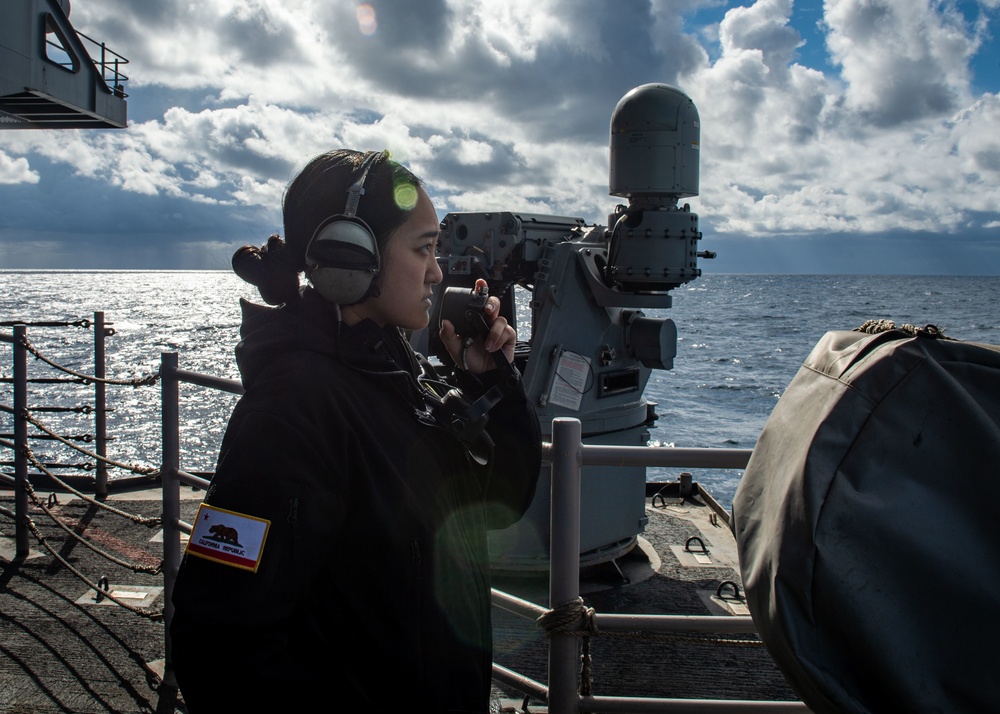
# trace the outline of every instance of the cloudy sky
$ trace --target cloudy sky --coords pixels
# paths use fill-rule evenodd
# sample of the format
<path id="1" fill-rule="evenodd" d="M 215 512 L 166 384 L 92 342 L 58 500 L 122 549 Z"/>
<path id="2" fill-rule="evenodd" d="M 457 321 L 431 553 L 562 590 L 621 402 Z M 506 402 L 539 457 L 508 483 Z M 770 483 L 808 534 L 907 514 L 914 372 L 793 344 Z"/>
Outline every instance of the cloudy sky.
<path id="1" fill-rule="evenodd" d="M 0 268 L 227 269 L 234 249 L 281 231 L 282 190 L 309 157 L 333 147 L 387 149 L 424 179 L 441 217 L 452 211 L 506 210 L 577 217 L 602 226 L 621 198 L 608 195 L 609 123 L 616 104 L 631 89 L 650 82 L 673 85 L 693 99 L 701 119 L 700 194 L 683 200 L 700 216 L 701 248 L 719 255 L 698 265 L 707 272 L 975 274 L 1000 275 L 1000 4 L 1000 0 L 520 0 L 402 0 L 362 3 L 345 0 L 72 0 L 70 18 L 75 28 L 128 58 L 128 124 L 121 130 L 0 130 Z"/>

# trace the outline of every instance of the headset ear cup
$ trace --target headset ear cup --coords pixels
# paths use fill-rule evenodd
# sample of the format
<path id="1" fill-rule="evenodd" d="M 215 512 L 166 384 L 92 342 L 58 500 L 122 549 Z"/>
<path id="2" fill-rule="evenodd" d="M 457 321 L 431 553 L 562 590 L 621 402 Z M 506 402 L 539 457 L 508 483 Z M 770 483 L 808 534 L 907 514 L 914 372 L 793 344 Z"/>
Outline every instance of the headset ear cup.
<path id="1" fill-rule="evenodd" d="M 309 280 L 318 292 L 328 301 L 343 305 L 349 305 L 363 300 L 369 293 L 380 266 L 380 259 L 376 241 L 368 226 L 361 220 L 353 216 L 338 215 L 330 217 L 320 225 L 307 250 L 306 259 Z"/>
<path id="2" fill-rule="evenodd" d="M 372 273 L 368 271 L 361 271 L 332 267 L 317 267 L 310 275 L 310 281 L 319 294 L 325 299 L 339 305 L 349 305 L 359 302 L 366 297 L 370 290 L 373 279 Z"/>

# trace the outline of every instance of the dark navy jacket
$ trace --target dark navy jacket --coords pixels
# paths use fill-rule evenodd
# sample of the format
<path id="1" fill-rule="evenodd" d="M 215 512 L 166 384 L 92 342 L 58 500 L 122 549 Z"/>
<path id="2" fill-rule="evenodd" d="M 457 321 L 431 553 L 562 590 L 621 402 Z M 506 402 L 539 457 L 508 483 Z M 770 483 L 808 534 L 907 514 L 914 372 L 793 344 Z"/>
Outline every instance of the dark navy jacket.
<path id="1" fill-rule="evenodd" d="M 191 711 L 248 711 L 280 706 L 282 711 L 397 711 L 417 705 L 440 712 L 488 711 L 492 642 L 487 530 L 509 527 L 523 515 L 533 497 L 541 460 L 541 438 L 537 418 L 519 385 L 489 412 L 488 430 L 496 457 L 479 467 L 459 440 L 428 416 L 415 381 L 418 363 L 401 333 L 366 322 L 338 330 L 334 309 L 308 288 L 296 303 L 273 309 L 243 302 L 244 319 L 237 358 L 246 392 L 235 408 L 223 440 L 217 470 L 204 502 L 271 522 L 257 573 L 186 554 L 173 592 L 172 658 L 182 693 Z M 466 375 L 473 400 L 490 385 Z"/>

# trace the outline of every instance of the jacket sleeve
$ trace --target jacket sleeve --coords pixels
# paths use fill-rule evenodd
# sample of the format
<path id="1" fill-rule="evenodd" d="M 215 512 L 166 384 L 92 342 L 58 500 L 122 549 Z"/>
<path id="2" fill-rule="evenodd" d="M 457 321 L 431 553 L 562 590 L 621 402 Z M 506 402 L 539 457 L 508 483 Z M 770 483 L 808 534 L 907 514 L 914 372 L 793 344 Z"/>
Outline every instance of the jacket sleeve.
<path id="1" fill-rule="evenodd" d="M 490 411 L 486 430 L 494 443 L 493 453 L 486 495 L 488 529 L 495 530 L 506 528 L 520 520 L 533 500 L 541 466 L 541 431 L 536 411 L 528 400 L 523 383 L 519 380 Z M 491 371 L 477 377 L 458 371 L 458 378 L 461 387 L 474 393 L 487 391 L 496 375 Z"/>
<path id="2" fill-rule="evenodd" d="M 175 607 L 200 620 L 222 624 L 243 625 L 275 623 L 289 616 L 303 601 L 321 563 L 329 562 L 324 553 L 332 547 L 338 525 L 343 522 L 343 500 L 336 492 L 338 479 L 329 478 L 329 469 L 318 456 L 314 445 L 296 428 L 280 417 L 264 412 L 246 413 L 227 437 L 205 503 L 217 508 L 267 521 L 267 529 L 256 573 L 186 553 L 172 594 Z"/>

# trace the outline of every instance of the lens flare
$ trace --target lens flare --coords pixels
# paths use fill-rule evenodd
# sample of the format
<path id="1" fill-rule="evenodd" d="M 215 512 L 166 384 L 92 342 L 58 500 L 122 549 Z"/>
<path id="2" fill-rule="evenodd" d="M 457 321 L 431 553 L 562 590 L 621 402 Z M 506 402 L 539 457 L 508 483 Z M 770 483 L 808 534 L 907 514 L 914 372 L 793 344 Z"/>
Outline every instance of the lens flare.
<path id="1" fill-rule="evenodd" d="M 371 4 L 367 3 L 362 3 L 357 6 L 356 11 L 356 18 L 360 31 L 363 35 L 370 36 L 374 35 L 377 29 L 377 20 L 375 10 Z"/>
<path id="2" fill-rule="evenodd" d="M 394 198 L 398 207 L 404 210 L 408 211 L 413 209 L 417 203 L 418 195 L 417 188 L 412 183 L 405 181 L 400 181 L 395 184 L 394 189 Z"/>

